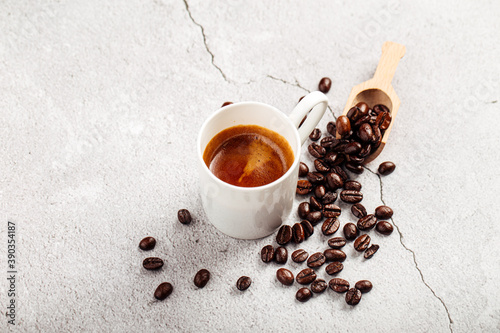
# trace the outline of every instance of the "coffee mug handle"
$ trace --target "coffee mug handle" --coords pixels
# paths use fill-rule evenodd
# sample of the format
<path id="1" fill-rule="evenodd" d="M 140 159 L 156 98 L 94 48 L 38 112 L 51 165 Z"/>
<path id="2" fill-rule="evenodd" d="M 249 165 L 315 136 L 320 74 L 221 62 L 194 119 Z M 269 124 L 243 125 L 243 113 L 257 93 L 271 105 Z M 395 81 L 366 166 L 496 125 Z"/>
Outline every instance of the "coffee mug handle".
<path id="1" fill-rule="evenodd" d="M 297 105 L 293 110 L 289 117 L 294 125 L 298 128 L 299 135 L 302 143 L 303 144 L 322 118 L 328 105 L 328 100 L 327 96 L 319 91 L 314 91 L 305 96 Z M 300 124 L 307 114 L 307 118 L 301 126 Z"/>

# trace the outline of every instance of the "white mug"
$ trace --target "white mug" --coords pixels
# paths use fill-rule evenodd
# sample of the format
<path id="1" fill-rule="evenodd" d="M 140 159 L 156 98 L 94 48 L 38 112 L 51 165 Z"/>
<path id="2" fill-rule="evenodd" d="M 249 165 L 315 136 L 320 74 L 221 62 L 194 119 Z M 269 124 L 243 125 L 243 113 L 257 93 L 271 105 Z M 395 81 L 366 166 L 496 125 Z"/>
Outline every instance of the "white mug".
<path id="1" fill-rule="evenodd" d="M 328 105 L 328 99 L 322 92 L 316 91 L 305 96 L 296 106 L 289 117 L 274 107 L 266 104 L 255 102 L 244 102 L 232 104 L 221 108 L 209 117 L 202 126 L 197 139 L 197 150 L 200 178 L 200 193 L 204 210 L 211 223 L 222 232 L 234 238 L 247 239 L 255 239 L 264 237 L 274 232 L 290 214 L 296 191 L 301 146 L 321 119 Z M 289 143 L 294 155 L 294 162 L 287 172 L 274 182 L 259 187 L 239 187 L 225 182 L 216 177 L 209 169 L 203 159 L 204 150 L 212 138 L 220 132 L 235 125 L 257 125 L 275 131 L 284 137 Z M 300 125 L 306 114 L 308 118 Z"/>

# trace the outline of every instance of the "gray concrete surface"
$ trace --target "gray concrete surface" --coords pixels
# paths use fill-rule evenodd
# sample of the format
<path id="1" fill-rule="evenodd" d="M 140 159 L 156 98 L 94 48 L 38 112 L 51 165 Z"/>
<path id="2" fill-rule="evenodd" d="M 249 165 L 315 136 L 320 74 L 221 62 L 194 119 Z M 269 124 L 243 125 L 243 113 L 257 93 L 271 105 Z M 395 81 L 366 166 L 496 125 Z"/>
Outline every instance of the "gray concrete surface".
<path id="1" fill-rule="evenodd" d="M 0 2 L 0 194 L 1 266 L 7 276 L 7 221 L 16 222 L 16 326 L 9 325 L 6 317 L 0 321 L 0 331 L 41 332 L 149 332 L 168 331 L 275 332 L 279 331 L 360 332 L 496 332 L 500 330 L 499 170 L 500 72 L 500 3 L 496 1 L 357 2 L 353 1 L 238 1 L 224 2 L 187 0 L 121 1 L 6 1 Z M 206 221 L 197 192 L 195 138 L 203 120 L 225 101 L 255 100 L 269 103 L 289 114 L 300 96 L 317 88 L 320 77 L 331 76 L 330 107 L 319 128 L 340 114 L 352 86 L 372 77 L 385 40 L 406 44 L 407 50 L 392 82 L 402 104 L 386 150 L 367 167 L 374 172 L 381 161 L 392 160 L 398 165 L 393 175 L 380 178 L 369 170 L 357 178 L 363 183 L 366 207 L 370 210 L 384 202 L 394 208 L 396 231 L 388 238 L 372 233 L 381 250 L 366 263 L 348 246 L 344 271 L 339 276 L 354 282 L 365 277 L 375 285 L 356 308 L 347 306 L 341 296 L 328 291 L 302 304 L 293 299 L 298 286 L 282 287 L 275 279 L 276 264 L 262 264 L 258 254 L 263 245 L 274 243 L 274 236 L 255 241 L 234 240 L 218 232 Z M 167 261 L 160 273 L 142 270 L 142 258 L 154 254 Z M 175 289 L 169 299 L 157 303 L 151 294 L 162 281 L 170 281 Z M 213 274 L 207 287 L 198 291 L 191 282 L 198 269 L 207 267 Z M 325 248 L 325 237 L 317 231 L 302 247 L 311 253 Z M 196 220 L 188 227 L 176 222 L 176 211 L 181 208 L 189 208 Z M 150 253 L 142 253 L 136 245 L 146 235 L 157 237 L 157 247 Z M 242 294 L 233 286 L 240 275 L 252 276 L 253 285 Z M 4 277 L 0 285 L 2 310 L 7 311 L 9 285 Z M 342 224 L 354 219 L 346 209 L 341 217 Z M 295 274 L 303 265 L 288 263 Z M 293 213 L 286 223 L 299 221 Z"/>

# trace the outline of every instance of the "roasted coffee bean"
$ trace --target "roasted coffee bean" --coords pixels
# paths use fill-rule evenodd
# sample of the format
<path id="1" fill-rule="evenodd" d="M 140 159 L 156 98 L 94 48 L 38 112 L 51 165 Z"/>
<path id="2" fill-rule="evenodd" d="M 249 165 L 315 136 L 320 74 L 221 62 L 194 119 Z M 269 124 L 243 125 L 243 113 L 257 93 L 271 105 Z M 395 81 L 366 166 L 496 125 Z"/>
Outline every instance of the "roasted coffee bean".
<path id="1" fill-rule="evenodd" d="M 157 270 L 163 267 L 164 263 L 162 259 L 157 257 L 148 257 L 143 260 L 143 267 L 148 270 Z"/>
<path id="2" fill-rule="evenodd" d="M 325 182 L 325 178 L 324 175 L 318 172 L 309 172 L 306 177 L 311 184 L 321 184 Z M 312 191 L 312 188 L 311 189 Z"/>
<path id="3" fill-rule="evenodd" d="M 191 223 L 192 219 L 190 213 L 187 209 L 182 209 L 178 211 L 178 218 L 179 222 L 183 224 L 187 224 Z"/>
<path id="4" fill-rule="evenodd" d="M 266 263 L 268 263 L 272 261 L 274 257 L 274 249 L 272 245 L 266 245 L 268 246 L 264 246 L 261 251 L 261 260 Z"/>
<path id="5" fill-rule="evenodd" d="M 247 276 L 242 276 L 237 280 L 236 285 L 237 289 L 241 291 L 243 291 L 249 288 L 252 282 L 251 278 Z"/>
<path id="6" fill-rule="evenodd" d="M 301 302 L 307 302 L 312 296 L 311 290 L 308 290 L 310 289 L 304 287 L 299 289 L 296 294 L 296 299 Z"/>
<path id="7" fill-rule="evenodd" d="M 340 207 L 334 204 L 327 204 L 323 206 L 323 216 L 327 218 L 331 218 L 339 216 L 341 213 L 341 211 Z"/>
<path id="8" fill-rule="evenodd" d="M 225 106 L 233 104 L 233 102 L 227 101 L 223 103 L 222 106 L 222 107 L 226 107 Z"/>
<path id="9" fill-rule="evenodd" d="M 346 303 L 353 306 L 358 304 L 360 302 L 362 295 L 361 291 L 355 288 L 352 288 L 348 290 L 345 297 Z"/>
<path id="10" fill-rule="evenodd" d="M 298 180 L 297 184 L 296 193 L 300 195 L 305 195 L 311 192 L 312 190 L 312 183 L 307 180 Z"/>
<path id="11" fill-rule="evenodd" d="M 378 251 L 379 247 L 379 245 L 375 244 L 373 244 L 365 251 L 364 256 L 365 259 L 369 259 Z"/>
<path id="12" fill-rule="evenodd" d="M 358 236 L 359 232 L 355 224 L 353 223 L 349 223 L 345 224 L 343 229 L 344 235 L 347 240 L 354 240 Z"/>
<path id="13" fill-rule="evenodd" d="M 210 273 L 209 271 L 205 269 L 200 269 L 202 270 L 198 271 L 194 278 L 194 283 L 198 288 L 202 288 L 206 286 L 206 285 L 210 279 Z"/>
<path id="14" fill-rule="evenodd" d="M 358 156 L 364 158 L 371 154 L 372 149 L 371 145 L 365 145 L 358 155 Z"/>
<path id="15" fill-rule="evenodd" d="M 302 226 L 304 231 L 305 239 L 309 238 L 313 233 L 314 235 L 314 228 L 312 224 L 309 221 L 305 220 L 303 221 L 300 222 L 300 223 Z"/>
<path id="16" fill-rule="evenodd" d="M 343 185 L 344 184 L 341 178 L 338 174 L 334 172 L 331 172 L 327 174 L 326 177 L 327 184 L 330 190 L 335 191 L 339 188 L 341 188 Z"/>
<path id="17" fill-rule="evenodd" d="M 327 165 L 332 166 L 339 164 L 339 160 L 337 159 L 338 155 L 336 152 L 332 151 L 329 151 L 325 156 L 323 160 Z"/>
<path id="18" fill-rule="evenodd" d="M 335 160 L 335 163 L 332 164 L 332 169 L 331 167 L 332 171 L 334 166 L 339 166 L 346 162 L 346 158 L 344 154 L 341 154 L 341 150 L 343 149 L 339 149 L 339 151 Z M 344 178 L 339 172 L 339 174 L 343 180 Z M 348 178 L 347 176 L 346 179 Z M 334 149 L 336 149 L 335 147 Z"/>
<path id="19" fill-rule="evenodd" d="M 313 254 L 308 258 L 307 262 L 307 266 L 311 268 L 315 268 L 319 267 L 325 263 L 325 257 L 322 252 L 318 252 Z"/>
<path id="20" fill-rule="evenodd" d="M 338 293 L 343 293 L 349 290 L 350 285 L 348 281 L 340 278 L 334 278 L 329 281 L 329 288 Z"/>
<path id="21" fill-rule="evenodd" d="M 381 112 L 390 112 L 390 111 L 387 106 L 386 106 L 382 104 L 378 104 L 373 107 L 373 111 L 377 114 L 379 114 Z"/>
<path id="22" fill-rule="evenodd" d="M 322 293 L 326 290 L 327 286 L 327 284 L 325 280 L 321 279 L 316 279 L 316 280 L 312 282 L 311 287 L 312 292 L 317 293 Z"/>
<path id="23" fill-rule="evenodd" d="M 309 173 L 309 169 L 307 165 L 305 163 L 301 162 L 300 161 L 299 168 L 299 177 L 304 177 Z"/>
<path id="24" fill-rule="evenodd" d="M 382 138 L 379 139 L 379 140 L 371 144 L 372 150 L 375 151 L 378 149 L 381 144 L 382 140 Z"/>
<path id="25" fill-rule="evenodd" d="M 353 215 L 359 218 L 361 218 L 367 215 L 367 212 L 364 206 L 360 203 L 357 203 L 351 206 L 351 211 Z"/>
<path id="26" fill-rule="evenodd" d="M 274 258 L 275 262 L 276 262 L 280 264 L 285 264 L 287 261 L 288 257 L 288 253 L 286 248 L 281 246 L 276 248 Z"/>
<path id="27" fill-rule="evenodd" d="M 295 223 L 292 228 L 293 232 L 293 241 L 296 243 L 300 243 L 304 241 L 305 237 L 305 235 L 303 227 L 300 223 Z"/>
<path id="28" fill-rule="evenodd" d="M 357 223 L 357 226 L 359 230 L 369 230 L 376 226 L 377 221 L 376 217 L 372 214 L 370 214 L 360 218 Z"/>
<path id="29" fill-rule="evenodd" d="M 340 165 L 332 168 L 332 171 L 338 174 L 341 178 L 343 182 L 347 181 L 349 177 L 342 167 Z"/>
<path id="30" fill-rule="evenodd" d="M 380 233 L 384 235 L 390 235 L 393 231 L 393 227 L 389 222 L 385 221 L 379 221 L 376 225 L 376 230 Z"/>
<path id="31" fill-rule="evenodd" d="M 363 123 L 359 128 L 357 133 L 359 138 L 365 143 L 370 142 L 373 140 L 373 131 L 371 125 L 368 123 Z"/>
<path id="32" fill-rule="evenodd" d="M 336 192 L 328 192 L 323 196 L 322 201 L 323 205 L 330 204 L 336 201 L 338 196 Z"/>
<path id="33" fill-rule="evenodd" d="M 371 116 L 367 114 L 360 117 L 356 122 L 355 120 L 353 128 L 359 128 L 362 124 L 367 123 L 369 123 Z"/>
<path id="34" fill-rule="evenodd" d="M 292 285 L 294 281 L 294 277 L 293 273 L 289 270 L 284 268 L 281 268 L 277 270 L 276 275 L 277 278 L 279 282 L 280 282 L 284 285 L 288 286 Z"/>
<path id="35" fill-rule="evenodd" d="M 317 159 L 313 161 L 315 162 L 314 163 L 315 169 L 319 172 L 325 173 L 330 171 L 330 168 L 326 162 L 322 159 Z"/>
<path id="36" fill-rule="evenodd" d="M 320 144 L 323 148 L 327 149 L 331 149 L 337 146 L 340 142 L 341 141 L 332 136 L 327 136 L 323 138 L 322 138 L 320 142 Z"/>
<path id="37" fill-rule="evenodd" d="M 359 108 L 355 106 L 348 110 L 347 117 L 352 121 L 350 122 L 354 123 L 358 120 L 365 115 L 360 108 Z"/>
<path id="38" fill-rule="evenodd" d="M 280 245 L 285 245 L 291 241 L 292 239 L 292 228 L 288 225 L 282 225 L 279 230 L 276 237 L 276 242 Z"/>
<path id="39" fill-rule="evenodd" d="M 364 171 L 363 165 L 352 161 L 344 164 L 344 165 L 347 170 L 352 172 L 356 174 L 362 174 Z"/>
<path id="40" fill-rule="evenodd" d="M 323 253 L 327 262 L 334 261 L 342 262 L 345 261 L 346 257 L 346 253 L 341 250 L 337 249 L 326 249 Z"/>
<path id="41" fill-rule="evenodd" d="M 388 175 L 392 173 L 395 169 L 395 167 L 396 167 L 394 163 L 389 161 L 387 161 L 380 164 L 378 170 L 379 174 L 384 175 Z"/>
<path id="42" fill-rule="evenodd" d="M 347 155 L 348 162 L 352 163 L 353 164 L 357 164 L 359 165 L 363 163 L 365 159 L 358 156 L 351 155 Z"/>
<path id="43" fill-rule="evenodd" d="M 331 217 L 333 218 L 328 218 L 323 222 L 322 229 L 322 233 L 327 236 L 334 234 L 339 228 L 340 227 L 340 223 L 338 219 L 335 217 Z"/>
<path id="44" fill-rule="evenodd" d="M 336 125 L 337 133 L 342 137 L 346 137 L 350 135 L 351 129 L 351 125 L 350 121 L 348 117 L 342 115 L 338 117 L 336 121 Z"/>
<path id="45" fill-rule="evenodd" d="M 321 130 L 317 128 L 316 128 L 310 133 L 309 138 L 313 141 L 318 141 L 321 136 Z"/>
<path id="46" fill-rule="evenodd" d="M 356 155 L 361 151 L 362 147 L 362 146 L 359 142 L 353 141 L 346 145 L 345 150 L 344 150 L 346 154 L 352 155 Z"/>
<path id="47" fill-rule="evenodd" d="M 323 217 L 322 212 L 323 211 L 314 211 L 310 212 L 306 218 L 306 219 L 314 225 L 315 225 L 321 221 Z"/>
<path id="48" fill-rule="evenodd" d="M 337 135 L 336 134 L 336 126 L 335 122 L 331 121 L 329 123 L 328 121 L 327 128 L 327 132 L 331 134 L 333 136 Z"/>
<path id="49" fill-rule="evenodd" d="M 380 128 L 376 127 L 373 127 L 373 132 L 372 143 L 378 143 L 382 138 L 382 134 Z"/>
<path id="50" fill-rule="evenodd" d="M 325 148 L 318 144 L 314 142 L 308 146 L 308 150 L 311 155 L 316 158 L 321 158 L 325 156 L 326 152 Z"/>
<path id="51" fill-rule="evenodd" d="M 353 190 L 344 190 L 340 193 L 340 197 L 342 201 L 349 203 L 357 203 L 363 200 L 363 195 L 361 192 Z"/>
<path id="52" fill-rule="evenodd" d="M 310 199 L 310 207 L 312 211 L 321 211 L 323 209 L 323 205 L 313 196 L 311 196 Z"/>
<path id="53" fill-rule="evenodd" d="M 324 197 L 326 193 L 326 189 L 324 185 L 319 185 L 315 187 L 313 193 L 314 191 L 314 196 L 319 200 L 320 200 Z"/>
<path id="54" fill-rule="evenodd" d="M 390 207 L 383 205 L 384 206 L 380 206 L 375 209 L 375 216 L 380 219 L 384 220 L 389 219 L 393 216 L 393 211 Z"/>
<path id="55" fill-rule="evenodd" d="M 351 190 L 360 191 L 362 187 L 361 183 L 358 182 L 354 180 L 349 180 L 345 182 L 343 188 L 346 190 Z"/>
<path id="56" fill-rule="evenodd" d="M 173 287 L 171 283 L 165 282 L 163 282 L 157 287 L 154 293 L 154 297 L 158 300 L 163 300 L 167 298 L 172 292 L 173 291 Z"/>
<path id="57" fill-rule="evenodd" d="M 343 264 L 340 262 L 335 262 L 335 261 L 326 266 L 325 270 L 327 274 L 332 275 L 336 274 L 343 270 Z"/>
<path id="58" fill-rule="evenodd" d="M 386 130 L 389 127 L 392 120 L 391 114 L 388 112 L 382 112 L 378 114 L 378 115 L 375 122 L 378 127 L 382 130 Z"/>
<path id="59" fill-rule="evenodd" d="M 316 274 L 313 269 L 309 268 L 306 268 L 298 273 L 296 277 L 296 281 L 300 284 L 307 285 L 305 284 L 309 284 L 312 282 L 316 279 Z"/>
<path id="60" fill-rule="evenodd" d="M 310 212 L 310 204 L 307 202 L 303 202 L 299 204 L 298 209 L 298 214 L 300 218 L 305 219 Z"/>
<path id="61" fill-rule="evenodd" d="M 299 250 L 294 251 L 291 256 L 292 260 L 297 263 L 300 263 L 308 259 L 308 254 L 305 250 L 301 249 L 297 249 Z"/>
<path id="62" fill-rule="evenodd" d="M 359 108 L 364 114 L 368 114 L 369 110 L 369 107 L 367 103 L 363 102 L 358 102 L 355 106 Z"/>
<path id="63" fill-rule="evenodd" d="M 146 251 L 152 250 L 155 246 L 156 245 L 156 241 L 155 238 L 151 237 L 146 237 L 140 241 L 139 246 L 140 249 Z"/>
<path id="64" fill-rule="evenodd" d="M 361 293 L 365 293 L 369 292 L 372 288 L 373 287 L 372 283 L 368 280 L 361 280 L 357 282 L 356 281 L 355 288 L 359 290 L 360 290 Z"/>
<path id="65" fill-rule="evenodd" d="M 342 237 L 335 237 L 328 240 L 328 244 L 331 248 L 338 249 L 339 249 L 345 246 L 346 244 L 346 239 Z"/>
<path id="66" fill-rule="evenodd" d="M 363 234 L 356 238 L 356 239 L 354 242 L 354 246 L 355 250 L 361 252 L 367 249 L 370 243 L 371 239 L 369 235 L 365 234 Z"/>
<path id="67" fill-rule="evenodd" d="M 332 81 L 331 83 L 331 79 L 327 77 L 323 77 L 320 81 L 318 85 L 318 90 L 326 94 L 327 93 L 328 93 L 331 87 Z"/>

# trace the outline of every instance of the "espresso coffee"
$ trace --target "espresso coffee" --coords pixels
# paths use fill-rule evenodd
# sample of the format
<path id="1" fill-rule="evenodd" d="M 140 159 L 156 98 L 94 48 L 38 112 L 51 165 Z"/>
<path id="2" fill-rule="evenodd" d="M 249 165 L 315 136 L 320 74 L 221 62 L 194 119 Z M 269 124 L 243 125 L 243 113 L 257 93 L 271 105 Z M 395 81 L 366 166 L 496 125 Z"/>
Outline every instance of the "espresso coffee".
<path id="1" fill-rule="evenodd" d="M 262 186 L 275 181 L 285 174 L 292 165 L 294 160 L 294 154 L 287 140 L 279 134 L 271 130 L 255 125 L 238 125 L 226 129 L 220 132 L 211 139 L 204 151 L 203 160 L 213 174 L 220 179 L 230 184 L 241 187 L 253 187 Z"/>

